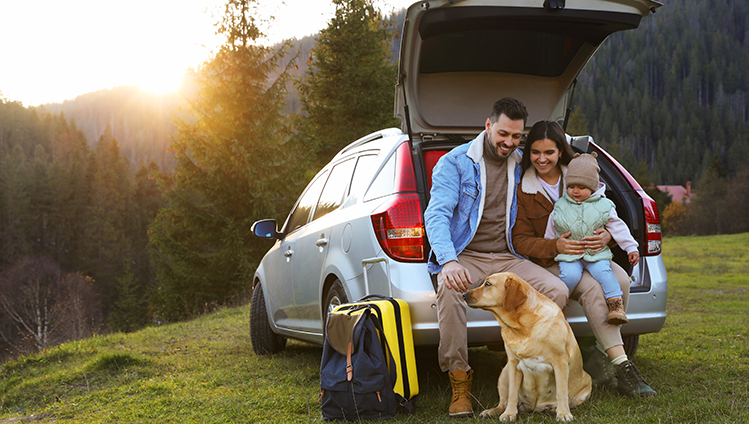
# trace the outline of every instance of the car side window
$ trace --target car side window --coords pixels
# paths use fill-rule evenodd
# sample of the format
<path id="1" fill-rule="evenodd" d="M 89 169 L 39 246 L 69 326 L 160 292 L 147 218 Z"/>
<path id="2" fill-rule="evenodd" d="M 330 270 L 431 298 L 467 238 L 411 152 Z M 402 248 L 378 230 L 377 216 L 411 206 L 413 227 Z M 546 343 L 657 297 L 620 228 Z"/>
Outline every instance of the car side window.
<path id="1" fill-rule="evenodd" d="M 358 157 L 352 180 L 348 191 L 348 195 L 357 190 L 361 192 L 367 188 L 364 185 L 368 183 L 371 176 L 371 168 L 377 155 L 373 154 L 369 154 Z"/>
<path id="2" fill-rule="evenodd" d="M 327 179 L 329 172 L 326 171 L 310 184 L 300 199 L 297 205 L 288 217 L 286 226 L 283 233 L 287 234 L 306 224 L 312 210 L 317 203 L 324 185 Z"/>
<path id="3" fill-rule="evenodd" d="M 313 220 L 315 220 L 331 212 L 340 206 L 347 194 L 347 190 L 351 181 L 356 161 L 352 158 L 334 166 L 326 183 L 316 207 Z"/>
<path id="4" fill-rule="evenodd" d="M 394 192 L 397 152 L 395 152 L 387 161 L 379 172 L 366 194 L 364 200 L 366 201 L 370 200 L 391 194 Z"/>

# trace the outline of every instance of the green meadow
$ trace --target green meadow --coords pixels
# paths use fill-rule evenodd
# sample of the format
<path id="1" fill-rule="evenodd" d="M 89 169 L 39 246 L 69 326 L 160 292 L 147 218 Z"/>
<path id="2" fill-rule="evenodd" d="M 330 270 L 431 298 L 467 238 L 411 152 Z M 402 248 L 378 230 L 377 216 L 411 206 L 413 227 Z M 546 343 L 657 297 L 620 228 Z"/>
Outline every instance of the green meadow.
<path id="1" fill-rule="evenodd" d="M 322 422 L 318 401 L 321 347 L 290 341 L 285 351 L 271 357 L 258 357 L 251 350 L 249 335 L 249 306 L 224 310 L 187 322 L 148 328 L 134 333 L 106 335 L 64 344 L 38 354 L 24 356 L 0 365 L 0 424 L 24 422 L 91 423 L 251 423 Z M 607 389 L 595 388 L 590 400 L 573 410 L 577 423 L 749 423 L 749 234 L 717 236 L 665 238 L 663 252 L 669 279 L 668 318 L 661 333 L 642 335 L 635 363 L 660 395 L 647 399 L 629 399 Z M 435 349 L 417 349 L 420 394 L 415 398 L 417 413 L 397 416 L 389 422 L 431 423 L 452 422 L 446 412 L 450 397 L 449 378 L 438 369 Z M 475 370 L 473 392 L 476 412 L 497 403 L 496 382 L 505 354 L 473 347 L 470 360 Z M 517 423 L 555 423 L 552 415 L 520 414 Z M 480 421 L 472 417 L 462 422 Z"/>

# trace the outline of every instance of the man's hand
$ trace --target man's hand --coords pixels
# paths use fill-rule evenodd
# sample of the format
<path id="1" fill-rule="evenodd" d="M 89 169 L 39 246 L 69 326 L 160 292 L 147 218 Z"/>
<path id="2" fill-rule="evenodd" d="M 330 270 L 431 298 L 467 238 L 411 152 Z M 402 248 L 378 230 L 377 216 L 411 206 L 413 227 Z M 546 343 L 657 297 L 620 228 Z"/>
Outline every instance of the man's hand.
<path id="1" fill-rule="evenodd" d="M 611 234 L 607 230 L 603 228 L 599 228 L 594 231 L 595 236 L 590 236 L 583 238 L 584 245 L 586 249 L 590 249 L 594 253 L 599 251 L 605 248 L 612 239 Z"/>
<path id="2" fill-rule="evenodd" d="M 471 282 L 471 278 L 467 269 L 457 262 L 453 260 L 448 262 L 443 265 L 442 274 L 443 281 L 446 285 L 448 289 L 454 289 L 459 292 L 466 292 Z"/>
<path id="3" fill-rule="evenodd" d="M 559 237 L 556 242 L 557 252 L 562 254 L 573 255 L 577 255 L 585 253 L 585 244 L 583 241 L 571 240 L 569 238 L 572 232 L 567 232 Z"/>

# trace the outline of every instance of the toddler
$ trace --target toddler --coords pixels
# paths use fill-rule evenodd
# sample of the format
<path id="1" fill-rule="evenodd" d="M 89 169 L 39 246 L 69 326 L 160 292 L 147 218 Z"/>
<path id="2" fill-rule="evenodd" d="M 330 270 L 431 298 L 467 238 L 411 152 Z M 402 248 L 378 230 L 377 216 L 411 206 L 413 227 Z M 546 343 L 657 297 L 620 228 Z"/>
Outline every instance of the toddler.
<path id="1" fill-rule="evenodd" d="M 594 229 L 605 228 L 617 243 L 628 255 L 629 262 L 635 266 L 639 261 L 638 244 L 631 235 L 627 226 L 616 214 L 614 202 L 604 197 L 606 185 L 599 181 L 599 168 L 596 161 L 597 153 L 590 154 L 576 154 L 569 164 L 564 180 L 567 188 L 566 194 L 555 203 L 553 211 L 548 221 L 545 238 L 552 239 L 570 232 L 570 240 L 581 240 L 585 237 L 594 235 Z M 554 258 L 558 263 L 560 272 L 559 277 L 567 286 L 571 293 L 580 280 L 583 270 L 588 270 L 592 277 L 601 284 L 609 311 L 607 318 L 609 324 L 620 325 L 628 322 L 622 300 L 623 292 L 610 267 L 610 259 L 614 256 L 608 246 L 594 253 L 589 249 L 582 255 L 559 254 Z"/>

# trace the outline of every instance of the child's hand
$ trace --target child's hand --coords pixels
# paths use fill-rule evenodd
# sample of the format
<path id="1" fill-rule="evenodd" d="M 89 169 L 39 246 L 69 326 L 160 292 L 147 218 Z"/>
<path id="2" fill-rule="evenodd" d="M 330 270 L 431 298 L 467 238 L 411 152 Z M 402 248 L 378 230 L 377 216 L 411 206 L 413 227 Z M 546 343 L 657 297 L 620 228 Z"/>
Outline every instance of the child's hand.
<path id="1" fill-rule="evenodd" d="M 629 253 L 628 258 L 631 265 L 637 265 L 639 261 L 639 253 L 636 251 Z"/>

